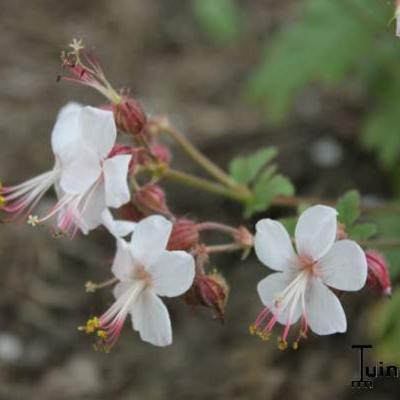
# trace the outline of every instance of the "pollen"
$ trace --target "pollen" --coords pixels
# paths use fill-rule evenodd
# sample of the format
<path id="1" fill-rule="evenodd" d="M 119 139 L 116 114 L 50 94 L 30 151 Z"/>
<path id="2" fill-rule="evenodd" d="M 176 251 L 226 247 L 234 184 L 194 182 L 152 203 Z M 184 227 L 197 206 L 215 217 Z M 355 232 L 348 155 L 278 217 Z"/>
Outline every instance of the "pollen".
<path id="1" fill-rule="evenodd" d="M 99 327 L 100 326 L 100 322 L 98 317 L 92 317 L 94 318 L 90 318 L 86 323 L 86 325 L 78 327 L 78 330 L 83 331 L 87 334 L 91 334 L 95 332 Z M 97 333 L 99 337 L 101 337 L 99 333 L 102 332 L 106 333 L 100 329 Z"/>
<path id="2" fill-rule="evenodd" d="M 39 218 L 38 216 L 30 215 L 29 215 L 27 220 L 27 224 L 32 226 L 33 227 L 37 226 L 39 223 Z"/>
<path id="3" fill-rule="evenodd" d="M 108 336 L 106 331 L 102 330 L 98 330 L 97 333 L 97 335 L 100 339 L 105 340 L 106 340 Z"/>
<path id="4" fill-rule="evenodd" d="M 278 346 L 279 350 L 281 350 L 282 351 L 287 349 L 288 345 L 287 341 L 281 337 L 279 337 L 278 340 Z"/>
<path id="5" fill-rule="evenodd" d="M 249 332 L 251 335 L 255 335 L 257 332 L 257 328 L 255 324 L 251 324 L 250 326 L 249 324 Z"/>

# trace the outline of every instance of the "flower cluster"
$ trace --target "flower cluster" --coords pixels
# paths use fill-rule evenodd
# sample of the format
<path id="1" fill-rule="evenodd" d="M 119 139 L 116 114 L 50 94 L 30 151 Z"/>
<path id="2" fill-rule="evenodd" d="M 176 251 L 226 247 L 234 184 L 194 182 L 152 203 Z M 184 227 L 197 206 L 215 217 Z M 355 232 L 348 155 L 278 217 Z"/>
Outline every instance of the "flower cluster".
<path id="1" fill-rule="evenodd" d="M 345 227 L 338 223 L 336 209 L 318 204 L 300 214 L 294 236 L 297 252 L 293 249 L 291 238 L 279 220 L 263 219 L 257 223 L 255 237 L 245 226 L 233 227 L 219 222 L 205 221 L 201 222 L 173 213 L 162 184 L 167 178 L 234 199 L 248 199 L 251 194 L 247 187 L 237 182 L 204 156 L 163 117 L 149 117 L 138 101 L 130 96 L 127 90 L 119 92 L 113 89 L 95 57 L 85 50 L 80 40 L 71 44 L 72 51 L 62 53 L 62 62 L 67 74 L 62 79 L 94 88 L 107 98 L 108 103 L 97 108 L 70 102 L 60 110 L 51 135 L 51 145 L 55 160 L 51 169 L 23 183 L 12 186 L 0 186 L 0 206 L 7 222 L 20 217 L 33 226 L 48 223 L 55 235 L 73 238 L 79 232 L 86 234 L 100 226 L 104 227 L 115 240 L 117 249 L 111 268 L 112 279 L 102 283 L 87 282 L 86 287 L 89 292 L 112 285 L 115 302 L 101 316 L 91 316 L 80 330 L 95 336 L 96 348 L 108 351 L 116 342 L 129 314 L 134 329 L 143 340 L 157 346 L 172 344 L 172 329 L 168 311 L 160 297 L 181 297 L 189 306 L 203 306 L 210 309 L 215 319 L 224 321 L 229 285 L 221 273 L 210 267 L 212 254 L 217 253 L 241 251 L 243 260 L 254 247 L 256 255 L 263 264 L 276 271 L 258 284 L 258 292 L 264 307 L 249 331 L 264 339 L 269 338 L 275 325 L 280 322 L 284 327 L 279 339 L 279 348 L 286 349 L 292 325 L 300 320 L 300 329 L 292 347 L 297 348 L 299 340 L 307 336 L 309 327 L 315 334 L 324 335 L 347 331 L 346 316 L 337 295 L 340 291 L 359 291 L 366 282 L 386 295 L 390 293 L 390 280 L 386 263 L 381 255 L 370 251 L 365 253 L 357 243 L 346 238 Z M 172 152 L 160 138 L 166 131 L 184 150 L 218 182 L 213 182 L 172 169 Z M 57 199 L 45 215 L 34 214 L 39 202 L 52 187 Z M 204 240 L 208 231 L 218 232 L 231 240 L 226 243 L 210 245 Z M 125 135 L 123 144 L 117 142 L 118 131 Z"/>

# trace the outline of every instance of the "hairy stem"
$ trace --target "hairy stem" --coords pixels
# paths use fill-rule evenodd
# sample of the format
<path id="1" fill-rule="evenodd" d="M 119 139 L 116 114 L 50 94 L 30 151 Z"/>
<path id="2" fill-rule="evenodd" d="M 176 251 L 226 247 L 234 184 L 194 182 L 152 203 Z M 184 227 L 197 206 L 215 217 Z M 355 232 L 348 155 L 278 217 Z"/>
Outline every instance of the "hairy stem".
<path id="1" fill-rule="evenodd" d="M 239 184 L 234 180 L 222 169 L 210 160 L 191 143 L 186 137 L 186 136 L 173 126 L 167 121 L 161 125 L 162 132 L 167 134 L 176 141 L 187 154 L 199 165 L 213 177 L 221 183 L 226 186 L 232 189 L 237 189 L 249 192 L 248 188 Z"/>
<path id="2" fill-rule="evenodd" d="M 170 180 L 184 184 L 184 185 L 199 189 L 229 198 L 242 203 L 246 202 L 250 196 L 243 193 L 235 189 L 226 188 L 226 187 L 220 184 L 201 178 L 179 171 L 172 169 L 168 169 L 163 173 L 163 177 Z"/>

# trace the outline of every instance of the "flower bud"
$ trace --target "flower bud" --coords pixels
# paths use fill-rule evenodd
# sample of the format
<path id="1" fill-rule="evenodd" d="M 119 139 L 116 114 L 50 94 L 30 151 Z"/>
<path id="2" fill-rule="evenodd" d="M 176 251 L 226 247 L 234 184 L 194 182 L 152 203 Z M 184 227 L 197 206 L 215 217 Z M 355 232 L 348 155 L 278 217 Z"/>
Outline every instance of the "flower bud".
<path id="1" fill-rule="evenodd" d="M 171 153 L 168 147 L 164 145 L 160 144 L 155 144 L 151 146 L 151 151 L 154 156 L 161 162 L 168 165 L 171 163 L 172 157 Z"/>
<path id="2" fill-rule="evenodd" d="M 391 296 L 391 282 L 389 273 L 387 263 L 383 255 L 378 252 L 374 250 L 367 250 L 365 253 L 368 267 L 367 286 L 377 291 L 381 294 L 387 296 Z"/>
<path id="3" fill-rule="evenodd" d="M 164 190 L 158 185 L 154 184 L 147 184 L 134 193 L 133 201 L 140 211 L 146 214 L 158 213 L 163 214 L 170 214 L 169 210 L 166 203 L 166 198 Z"/>
<path id="4" fill-rule="evenodd" d="M 145 216 L 132 202 L 126 204 L 119 208 L 118 213 L 120 219 L 130 221 L 137 222 L 144 218 Z"/>
<path id="5" fill-rule="evenodd" d="M 197 224 L 193 221 L 188 219 L 182 218 L 178 218 L 174 223 L 170 238 L 167 246 L 168 250 L 189 250 L 194 247 L 198 243 L 199 239 L 199 232 L 197 228 Z"/>
<path id="6" fill-rule="evenodd" d="M 141 133 L 147 121 L 147 117 L 140 103 L 132 98 L 123 96 L 120 102 L 112 104 L 112 109 L 114 113 L 115 122 L 119 130 L 125 133 L 136 135 Z"/>
<path id="7" fill-rule="evenodd" d="M 229 293 L 229 287 L 226 281 L 222 275 L 216 272 L 208 275 L 199 275 L 195 278 L 193 286 L 185 295 L 185 300 L 188 304 L 196 306 L 201 305 L 212 309 L 215 318 L 223 322 L 225 313 L 225 308 Z"/>

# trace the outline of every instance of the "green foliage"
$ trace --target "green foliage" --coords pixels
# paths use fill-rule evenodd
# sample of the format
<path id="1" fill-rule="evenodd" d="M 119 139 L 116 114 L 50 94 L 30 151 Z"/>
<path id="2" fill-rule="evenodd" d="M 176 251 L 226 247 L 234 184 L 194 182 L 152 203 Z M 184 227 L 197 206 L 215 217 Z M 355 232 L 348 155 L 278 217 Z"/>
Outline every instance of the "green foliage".
<path id="1" fill-rule="evenodd" d="M 394 29 L 388 29 L 387 25 L 393 12 L 392 4 L 374 0 L 305 0 L 303 13 L 299 20 L 287 26 L 268 43 L 264 58 L 249 82 L 248 91 L 250 97 L 264 106 L 271 121 L 281 122 L 290 108 L 295 95 L 310 83 L 317 82 L 326 86 L 336 86 L 351 75 L 352 80 L 358 80 L 375 101 L 375 107 L 366 120 L 361 139 L 365 145 L 376 152 L 380 161 L 387 167 L 393 167 L 399 158 L 400 148 L 400 115 L 395 108 L 400 98 L 399 56 L 400 44 L 394 35 Z"/>
<path id="2" fill-rule="evenodd" d="M 290 196 L 294 194 L 294 188 L 289 179 L 282 175 L 276 173 L 276 166 L 269 163 L 275 158 L 277 153 L 276 149 L 272 147 L 268 147 L 245 157 L 237 157 L 230 162 L 229 169 L 230 175 L 239 183 L 249 185 L 253 194 L 249 201 L 245 204 L 245 217 L 249 217 L 255 213 L 263 211 L 267 209 L 275 197 L 280 196 Z"/>
<path id="3" fill-rule="evenodd" d="M 374 111 L 369 114 L 365 122 L 365 128 L 362 140 L 366 147 L 377 152 L 378 157 L 382 164 L 389 168 L 393 167 L 398 160 L 400 152 L 400 114 L 397 108 L 400 97 L 400 82 L 394 82 L 391 86 L 386 88 L 380 93 L 378 106 Z"/>
<path id="4" fill-rule="evenodd" d="M 385 214 L 378 216 L 376 220 L 379 232 L 382 237 L 389 238 L 400 238 L 400 215 Z M 396 247 L 391 248 L 386 248 L 382 249 L 386 258 L 388 262 L 390 274 L 393 279 L 397 278 L 400 274 L 400 248 Z"/>
<path id="5" fill-rule="evenodd" d="M 245 210 L 245 217 L 247 218 L 257 212 L 265 211 L 270 205 L 273 199 L 278 196 L 290 196 L 294 194 L 294 187 L 288 178 L 282 175 L 275 175 L 266 173 L 261 175 L 254 185 L 253 190 L 254 196 L 252 200 L 247 203 Z"/>
<path id="6" fill-rule="evenodd" d="M 377 225 L 374 223 L 359 223 L 358 220 L 360 216 L 360 196 L 359 192 L 355 190 L 352 190 L 345 193 L 339 200 L 336 206 L 338 213 L 338 221 L 345 225 L 346 230 L 348 237 L 356 241 L 369 239 L 377 233 Z"/>
<path id="7" fill-rule="evenodd" d="M 348 227 L 351 227 L 354 223 L 360 216 L 360 196 L 357 190 L 352 190 L 344 194 L 339 200 L 337 204 L 336 208 L 339 214 L 338 217 L 339 221 Z"/>
<path id="8" fill-rule="evenodd" d="M 231 42 L 237 38 L 241 30 L 241 14 L 239 9 L 234 0 L 193 0 L 193 7 L 195 16 L 200 26 L 209 36 L 212 40 L 218 44 L 225 44 Z"/>
<path id="9" fill-rule="evenodd" d="M 231 161 L 229 168 L 230 175 L 239 183 L 247 184 L 254 180 L 264 166 L 268 163 L 275 157 L 276 157 L 277 151 L 274 147 L 269 147 L 259 151 L 255 153 L 250 156 L 244 157 L 238 157 Z"/>

